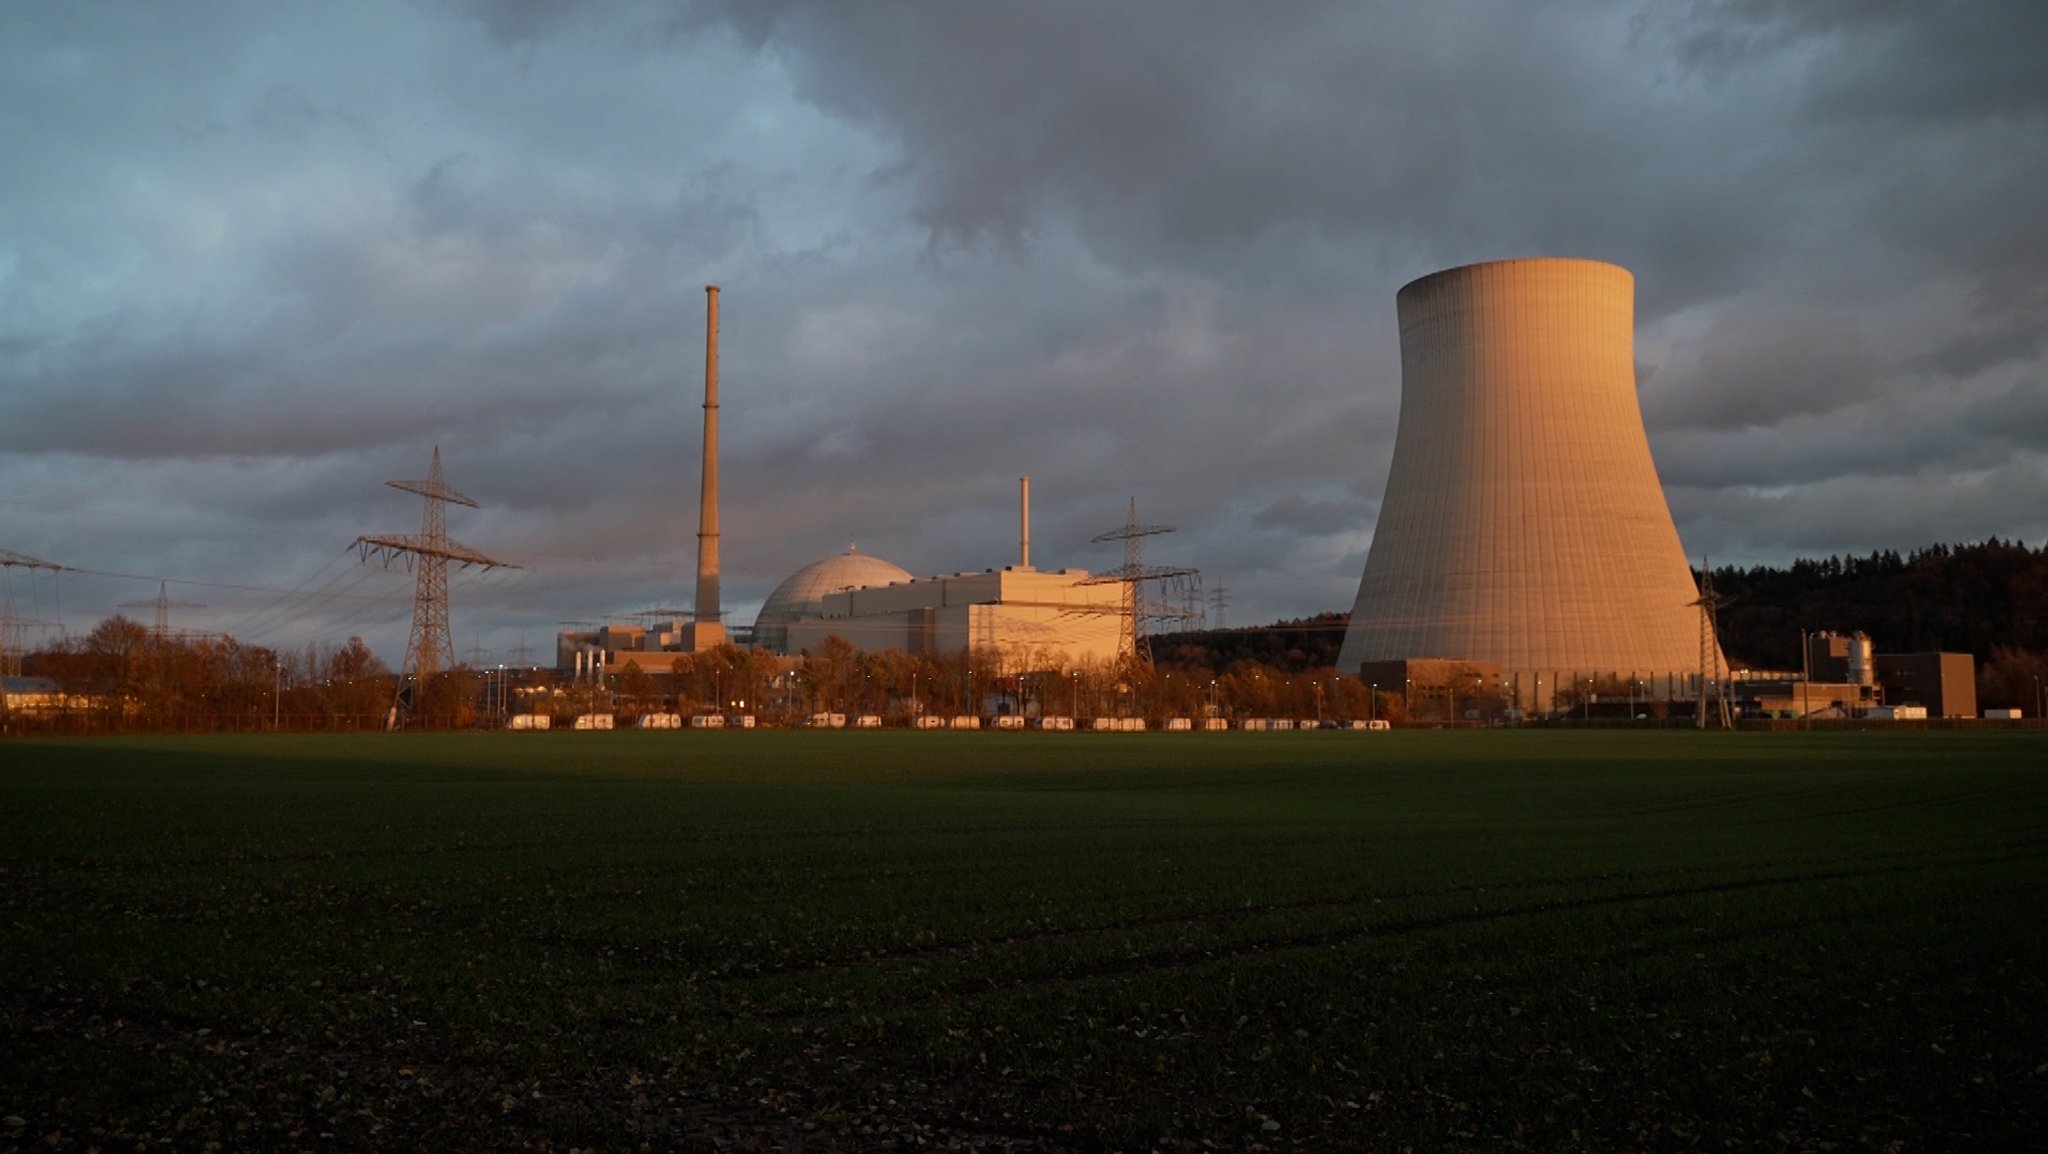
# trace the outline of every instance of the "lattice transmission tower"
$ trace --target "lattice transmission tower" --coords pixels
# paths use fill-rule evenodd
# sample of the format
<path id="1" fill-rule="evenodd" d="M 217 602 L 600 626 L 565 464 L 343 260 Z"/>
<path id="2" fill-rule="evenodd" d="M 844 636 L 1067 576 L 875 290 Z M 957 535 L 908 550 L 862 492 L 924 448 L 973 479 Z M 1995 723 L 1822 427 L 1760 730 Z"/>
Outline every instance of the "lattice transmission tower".
<path id="1" fill-rule="evenodd" d="M 1140 524 L 1132 497 L 1126 525 L 1091 538 L 1093 544 L 1122 540 L 1125 546 L 1125 562 L 1120 568 L 1098 573 L 1078 583 L 1083 585 L 1122 584 L 1128 587 L 1120 619 L 1119 651 L 1134 661 L 1150 664 L 1149 622 L 1185 622 L 1190 612 L 1173 594 L 1193 585 L 1194 604 L 1200 604 L 1199 572 L 1193 568 L 1148 566 L 1142 560 L 1142 539 L 1175 531 L 1172 526 Z M 1159 597 L 1147 599 L 1145 586 L 1154 583 L 1161 585 Z"/>
<path id="2" fill-rule="evenodd" d="M 365 563 L 376 557 L 387 566 L 401 558 L 415 574 L 415 595 L 411 629 L 401 668 L 401 697 L 406 673 L 416 686 L 455 664 L 449 615 L 448 566 L 452 563 L 464 568 L 520 568 L 450 539 L 446 531 L 444 506 L 452 504 L 479 509 L 477 501 L 445 485 L 438 445 L 434 449 L 427 480 L 391 480 L 385 484 L 425 499 L 420 533 L 360 537 L 353 543 Z"/>
<path id="3" fill-rule="evenodd" d="M 154 622 L 152 632 L 152 641 L 161 648 L 171 635 L 169 624 L 171 609 L 203 609 L 207 606 L 195 603 L 170 600 L 167 591 L 167 582 L 160 582 L 159 594 L 155 598 L 145 601 L 132 601 L 120 603 L 119 608 L 149 608 L 154 610 Z"/>
<path id="4" fill-rule="evenodd" d="M 0 676 L 17 677 L 21 675 L 26 631 L 31 628 L 57 628 L 56 623 L 17 617 L 13 612 L 11 591 L 0 587 Z M 0 550 L 0 569 L 15 568 L 61 572 L 62 566 L 8 550 Z"/>
<path id="5" fill-rule="evenodd" d="M 1700 617 L 1700 684 L 1697 703 L 1696 727 L 1703 729 L 1708 726 L 1711 712 L 1723 729 L 1732 729 L 1732 722 L 1721 672 L 1716 616 L 1719 608 L 1732 600 L 1720 596 L 1714 591 L 1711 571 L 1707 559 L 1703 557 L 1700 581 L 1700 595 L 1691 605 L 1699 609 Z"/>

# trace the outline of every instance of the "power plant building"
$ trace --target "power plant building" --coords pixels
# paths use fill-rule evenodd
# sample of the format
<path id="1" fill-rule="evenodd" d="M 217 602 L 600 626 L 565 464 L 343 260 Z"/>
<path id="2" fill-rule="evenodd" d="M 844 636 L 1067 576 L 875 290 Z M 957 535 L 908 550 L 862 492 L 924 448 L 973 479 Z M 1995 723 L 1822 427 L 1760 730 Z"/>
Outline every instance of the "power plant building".
<path id="1" fill-rule="evenodd" d="M 1439 658 L 1498 667 L 1507 694 L 1520 708 L 1547 708 L 1559 690 L 1595 678 L 1627 678 L 1696 687 L 1701 667 L 1722 665 L 1718 649 L 1702 650 L 1698 592 L 1656 474 L 1638 403 L 1633 348 L 1633 277 L 1623 268 L 1590 260 L 1542 258 L 1483 263 L 1439 272 L 1411 282 L 1397 293 L 1402 373 L 1402 408 L 1384 501 L 1339 658 L 1338 670 L 1355 675 L 1365 664 Z"/>
<path id="2" fill-rule="evenodd" d="M 1021 669 L 1066 669 L 1078 664 L 1114 662 L 1121 650 L 1122 624 L 1128 613 L 1128 588 L 1118 584 L 1081 584 L 1090 574 L 1077 570 L 1040 571 L 1022 565 L 837 591 L 823 596 L 817 615 L 798 618 L 781 626 L 784 653 L 812 650 L 835 634 L 863 650 L 900 649 L 912 654 L 970 651 L 995 654 L 1006 667 Z"/>

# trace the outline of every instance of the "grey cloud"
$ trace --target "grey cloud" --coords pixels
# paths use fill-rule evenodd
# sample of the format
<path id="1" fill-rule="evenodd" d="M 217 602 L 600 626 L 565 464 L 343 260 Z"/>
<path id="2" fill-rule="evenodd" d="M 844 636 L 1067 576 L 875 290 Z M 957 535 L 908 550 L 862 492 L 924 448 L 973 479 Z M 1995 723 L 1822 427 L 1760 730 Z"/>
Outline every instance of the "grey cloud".
<path id="1" fill-rule="evenodd" d="M 1855 316 L 1795 307 L 1723 317 L 1700 339 L 1686 362 L 1663 365 L 1654 382 L 1642 385 L 1646 421 L 1655 426 L 1694 426 L 1713 429 L 1769 427 L 1793 416 L 1830 413 L 1862 401 L 1877 392 L 1882 384 L 1878 361 Z"/>
<path id="2" fill-rule="evenodd" d="M 2048 105 L 2048 82 L 2039 66 L 2039 47 L 2048 37 L 2048 14 L 2037 5 L 1988 3 L 1929 4 L 1913 0 L 1703 0 L 1655 14 L 1675 31 L 1677 57 L 1686 64 L 1734 81 L 1754 63 L 1794 51 L 1819 58 L 1826 66 L 1814 72 L 1808 99 L 1818 112 L 1852 118 L 1965 119 L 2039 111 Z"/>
<path id="3" fill-rule="evenodd" d="M 1652 85 L 1633 66 L 1623 5 L 1588 4 L 1552 19 L 1501 6 L 1296 6 L 1285 21 L 1239 5 L 1112 6 L 1064 4 L 1019 9 L 843 8 L 746 4 L 720 9 L 747 38 L 775 46 L 800 67 L 804 93 L 828 110 L 891 135 L 903 148 L 901 176 L 916 187 L 915 216 L 942 245 L 990 237 L 1016 245 L 1049 219 L 1074 219 L 1097 252 L 1129 265 L 1241 259 L 1246 248 L 1340 246 L 1361 262 L 1420 272 L 1435 264 L 1554 249 L 1685 269 L 1693 293 L 1724 291 L 1734 280 L 1733 261 L 1773 250 L 1783 214 L 1756 210 L 1757 163 L 1735 129 L 1692 111 L 1686 93 Z"/>
<path id="4" fill-rule="evenodd" d="M 1298 532 L 1313 536 L 1352 532 L 1369 523 L 1374 515 L 1374 507 L 1364 502 L 1317 500 L 1297 494 L 1289 494 L 1270 503 L 1258 512 L 1254 520 L 1262 526 Z"/>
<path id="5" fill-rule="evenodd" d="M 1927 6 L 1704 4 L 1690 8 L 1591 2 L 1561 9 L 1473 4 L 1414 6 L 1298 5 L 1282 21 L 1240 5 L 1035 5 L 1028 9 L 712 4 L 699 6 L 796 67 L 803 93 L 821 107 L 897 140 L 917 219 L 941 245 L 991 238 L 1018 245 L 1051 220 L 1073 220 L 1097 253 L 1128 264 L 1227 267 L 1261 246 L 1339 248 L 1361 263 L 1418 271 L 1463 260 L 1551 251 L 1616 258 L 1641 272 L 1646 316 L 1731 293 L 1836 237 L 1829 218 L 1869 200 L 1934 267 L 1995 250 L 1943 231 L 2018 219 L 2040 185 L 2039 72 L 2027 59 L 2041 15 L 2024 5 Z M 1865 123 L 1879 89 L 1899 113 L 1941 118 L 1959 156 L 1935 168 L 1905 162 L 1895 129 Z M 1696 74 L 1710 55 L 1743 67 L 1739 83 Z M 1982 96 L 1972 77 L 1987 57 L 2001 78 Z M 2011 120 L 2022 134 L 1999 140 L 1996 126 Z M 1886 243 L 1864 230 L 1857 244 Z"/>
<path id="6" fill-rule="evenodd" d="M 1873 549 L 1894 548 L 1903 551 L 1935 541 L 1980 540 L 1991 535 L 2032 540 L 2048 537 L 2048 519 L 2038 511 L 2048 507 L 2048 459 L 2039 453 L 2025 453 L 1976 471 L 1928 470 L 1883 477 L 1836 477 L 1780 492 L 1726 490 L 1711 494 L 1680 494 L 1673 503 L 1691 525 L 1685 539 L 1692 553 L 1711 552 L 1716 564 L 1773 561 L 1792 555 L 1866 554 Z"/>

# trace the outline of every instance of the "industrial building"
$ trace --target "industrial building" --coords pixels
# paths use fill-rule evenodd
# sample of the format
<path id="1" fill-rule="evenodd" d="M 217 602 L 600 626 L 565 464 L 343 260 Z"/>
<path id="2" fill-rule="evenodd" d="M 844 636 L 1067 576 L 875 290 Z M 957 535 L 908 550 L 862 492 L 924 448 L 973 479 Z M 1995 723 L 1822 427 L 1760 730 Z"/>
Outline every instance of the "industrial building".
<path id="1" fill-rule="evenodd" d="M 1925 706 L 1931 717 L 1974 717 L 1976 713 L 1975 670 L 1973 655 L 1955 652 L 1876 653 L 1871 639 L 1860 631 L 1848 635 L 1824 631 L 1806 636 L 1806 672 L 1816 681 L 1841 680 L 1874 689 L 1884 703 Z"/>
<path id="2" fill-rule="evenodd" d="M 1019 556 L 1016 565 L 917 579 L 890 563 L 851 552 L 807 566 L 783 582 L 765 604 L 754 626 L 755 643 L 780 654 L 797 654 L 836 636 L 863 650 L 899 649 L 914 655 L 970 651 L 990 656 L 1007 668 L 1042 670 L 1113 661 L 1124 652 L 1125 625 L 1132 611 L 1128 584 L 1095 581 L 1083 570 L 1040 571 L 1030 564 L 1029 477 L 1019 480 Z"/>
<path id="3" fill-rule="evenodd" d="M 913 654 L 971 651 L 994 655 L 1007 669 L 1067 669 L 1079 664 L 1114 661 L 1120 653 L 1130 589 L 1122 584 L 1084 584 L 1090 574 L 1079 570 L 1041 571 L 1023 566 L 1008 567 L 848 589 L 824 595 L 817 614 L 791 620 L 782 626 L 783 652 L 794 653 L 813 648 L 835 634 L 863 650 L 900 649 Z"/>
<path id="4" fill-rule="evenodd" d="M 1863 633 L 1842 634 L 1823 630 L 1805 637 L 1804 670 L 1797 674 L 1742 674 L 1735 679 L 1733 694 L 1745 713 L 1780 718 L 1846 718 L 1904 715 L 1882 711 L 1924 708 L 1926 717 L 1968 718 L 1976 715 L 1975 668 L 1971 654 L 1952 652 L 1876 654 L 1872 640 Z"/>
<path id="5" fill-rule="evenodd" d="M 1623 268 L 1590 260 L 1539 257 L 1451 268 L 1410 282 L 1397 293 L 1402 375 L 1401 412 L 1384 501 L 1339 658 L 1339 672 L 1353 676 L 1369 663 L 1437 659 L 1497 667 L 1518 709 L 1545 710 L 1563 685 L 1608 677 L 1696 688 L 1703 664 L 1712 678 L 1723 661 L 1711 640 L 1703 645 L 1697 589 L 1665 501 L 1645 434 L 1636 389 L 1633 346 L 1633 276 Z"/>
<path id="6" fill-rule="evenodd" d="M 1952 652 L 1923 652 L 1904 654 L 1877 654 L 1874 659 L 1875 678 L 1883 688 L 1886 702 L 1896 704 L 1917 704 L 1926 707 L 1929 717 L 1966 718 L 1977 716 L 1974 658 L 1971 654 Z"/>

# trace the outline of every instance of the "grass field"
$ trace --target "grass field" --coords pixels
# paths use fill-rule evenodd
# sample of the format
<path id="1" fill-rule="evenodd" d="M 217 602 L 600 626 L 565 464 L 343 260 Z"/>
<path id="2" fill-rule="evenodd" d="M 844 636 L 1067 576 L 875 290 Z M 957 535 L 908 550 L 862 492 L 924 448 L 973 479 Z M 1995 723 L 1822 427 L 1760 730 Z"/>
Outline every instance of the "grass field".
<path id="1" fill-rule="evenodd" d="M 878 1149 L 2041 1149 L 2048 1132 L 2048 741 L 2040 734 L 1349 733 L 1176 735 L 621 733 L 0 742 L 0 964 L 5 980 L 0 1141 L 26 1149 Z"/>

